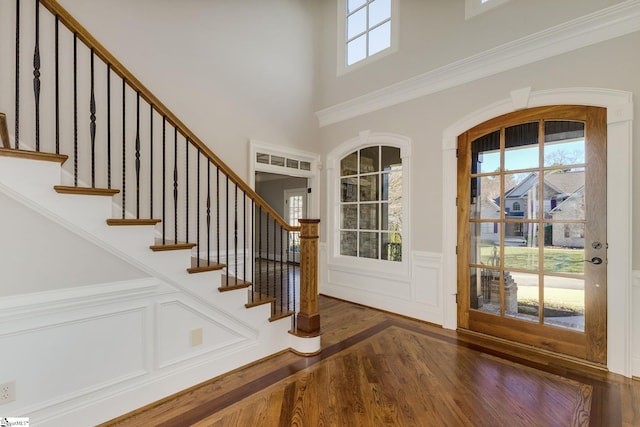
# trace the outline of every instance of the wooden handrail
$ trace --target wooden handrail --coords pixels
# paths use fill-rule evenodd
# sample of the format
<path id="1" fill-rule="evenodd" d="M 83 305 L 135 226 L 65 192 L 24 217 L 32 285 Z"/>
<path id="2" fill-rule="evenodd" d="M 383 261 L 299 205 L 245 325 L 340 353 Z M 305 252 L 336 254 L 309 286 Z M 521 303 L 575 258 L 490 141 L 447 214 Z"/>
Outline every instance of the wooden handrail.
<path id="1" fill-rule="evenodd" d="M 177 128 L 181 135 L 188 139 L 192 145 L 197 148 L 235 184 L 252 200 L 277 221 L 282 228 L 291 232 L 299 232 L 302 227 L 289 225 L 285 220 L 228 166 L 204 143 L 144 85 L 100 43 L 65 9 L 56 0 L 40 0 L 41 4 L 47 8 L 53 15 L 58 17 L 60 22 L 64 25 L 82 41 L 88 48 L 93 50 L 95 55 L 107 64 L 111 65 L 111 70 L 125 80 L 128 84 L 134 90 L 173 126 Z"/>
<path id="2" fill-rule="evenodd" d="M 5 148 L 10 148 L 9 136 L 8 131 L 6 119 L 6 115 L 4 113 L 0 113 L 0 141 L 2 142 L 2 146 Z"/>

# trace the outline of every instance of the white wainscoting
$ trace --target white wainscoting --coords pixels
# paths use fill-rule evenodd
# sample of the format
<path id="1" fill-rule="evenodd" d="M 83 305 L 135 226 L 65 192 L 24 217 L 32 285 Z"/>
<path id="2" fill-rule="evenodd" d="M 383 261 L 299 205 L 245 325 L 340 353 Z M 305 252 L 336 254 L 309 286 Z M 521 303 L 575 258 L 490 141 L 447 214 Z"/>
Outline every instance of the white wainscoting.
<path id="1" fill-rule="evenodd" d="M 238 367 L 279 350 L 284 346 L 278 340 L 286 339 L 287 322 L 283 323 L 281 334 L 284 338 L 261 336 L 261 325 L 250 326 L 229 314 L 188 296 L 156 278 L 141 279 L 0 298 L 0 383 L 15 382 L 16 400 L 0 407 L 1 416 L 27 416 L 34 425 L 86 426 L 100 423 Z M 191 331 L 202 329 L 202 344 L 192 346 Z M 268 324 L 268 313 L 257 313 L 264 315 L 264 323 Z"/>
<path id="2" fill-rule="evenodd" d="M 443 320 L 441 265 L 442 259 L 439 253 L 413 251 L 411 255 L 410 269 L 411 273 L 409 277 L 400 277 L 383 274 L 345 265 L 327 265 L 327 246 L 323 242 L 319 247 L 320 268 L 319 283 L 320 293 L 325 295 L 350 301 L 368 306 L 441 325 Z"/>
<path id="3" fill-rule="evenodd" d="M 633 273 L 632 302 L 632 325 L 631 329 L 632 361 L 632 376 L 640 378 L 640 270 L 635 270 Z"/>

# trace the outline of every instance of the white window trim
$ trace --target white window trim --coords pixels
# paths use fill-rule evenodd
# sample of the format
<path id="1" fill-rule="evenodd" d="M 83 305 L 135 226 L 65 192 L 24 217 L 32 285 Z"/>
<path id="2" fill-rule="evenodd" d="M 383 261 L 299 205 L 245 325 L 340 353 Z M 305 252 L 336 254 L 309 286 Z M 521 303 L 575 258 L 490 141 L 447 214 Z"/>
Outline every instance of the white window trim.
<path id="1" fill-rule="evenodd" d="M 411 152 L 411 139 L 397 134 L 363 131 L 356 137 L 345 142 L 330 152 L 327 156 L 327 232 L 328 264 L 333 267 L 339 267 L 344 271 L 364 271 L 368 274 L 374 272 L 379 276 L 398 278 L 408 278 L 410 274 L 411 246 L 410 200 Z M 374 145 L 382 145 L 400 148 L 402 163 L 402 197 L 403 203 L 402 224 L 402 261 L 394 261 L 364 258 L 340 255 L 340 204 L 339 200 L 340 190 L 340 160 L 345 156 L 359 149 Z"/>
<path id="2" fill-rule="evenodd" d="M 348 66 L 346 62 L 346 20 L 347 0 L 337 0 L 337 7 L 337 75 L 339 76 L 361 68 L 390 54 L 397 52 L 399 44 L 399 4 L 400 0 L 391 0 L 391 46 L 352 65 Z"/>
<path id="3" fill-rule="evenodd" d="M 262 141 L 251 139 L 249 145 L 249 171 L 247 181 L 252 189 L 255 189 L 255 173 L 256 171 L 292 176 L 308 178 L 308 185 L 312 190 L 307 200 L 307 212 L 308 218 L 320 218 L 320 177 L 319 179 L 321 165 L 320 160 L 320 156 L 317 154 L 293 148 L 270 144 Z M 257 163 L 256 156 L 258 152 L 306 161 L 312 165 L 309 171 L 275 166 L 267 164 Z"/>
<path id="4" fill-rule="evenodd" d="M 491 9 L 501 5 L 509 1 L 510 0 L 489 0 L 484 3 L 480 0 L 466 0 L 465 11 L 465 19 L 467 20 L 472 18 Z"/>

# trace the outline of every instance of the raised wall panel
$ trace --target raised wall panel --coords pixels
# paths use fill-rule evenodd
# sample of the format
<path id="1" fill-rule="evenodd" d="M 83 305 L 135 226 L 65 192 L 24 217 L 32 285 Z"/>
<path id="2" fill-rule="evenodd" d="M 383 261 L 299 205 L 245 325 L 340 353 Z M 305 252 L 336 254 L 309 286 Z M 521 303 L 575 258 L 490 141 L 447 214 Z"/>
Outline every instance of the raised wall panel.
<path id="1" fill-rule="evenodd" d="M 226 349 L 235 345 L 247 342 L 249 338 L 241 333 L 243 329 L 229 327 L 223 323 L 223 319 L 216 319 L 213 313 L 206 313 L 193 306 L 177 300 L 163 302 L 158 304 L 157 356 L 159 367 L 163 368 L 181 362 L 198 355 Z M 193 346 L 191 342 L 191 331 L 202 328 L 202 344 Z"/>
<path id="2" fill-rule="evenodd" d="M 3 408 L 6 413 L 13 413 L 12 408 L 19 408 L 21 414 L 41 410 L 146 374 L 145 331 L 147 319 L 145 302 L 137 304 L 131 304 L 66 312 L 63 316 L 54 316 L 55 323 L 26 328 L 18 322 L 14 323 L 15 331 L 5 331 L 0 337 L 0 379 L 16 381 L 17 399 Z"/>
<path id="3" fill-rule="evenodd" d="M 442 293 L 441 280 L 441 258 L 440 254 L 434 254 L 423 252 L 414 252 L 413 257 L 413 272 L 414 300 L 419 303 L 424 304 L 430 307 L 441 309 L 442 304 L 441 297 Z"/>
<path id="4" fill-rule="evenodd" d="M 442 265 L 442 255 L 437 253 L 417 252 L 412 253 L 411 271 L 410 280 L 397 277 L 391 274 L 382 276 L 379 272 L 374 272 L 343 266 L 327 265 L 326 244 L 320 254 L 321 270 L 320 281 L 320 292 L 326 295 L 351 301 L 361 304 L 438 324 L 443 324 L 443 306 L 442 302 L 443 288 L 441 277 Z"/>

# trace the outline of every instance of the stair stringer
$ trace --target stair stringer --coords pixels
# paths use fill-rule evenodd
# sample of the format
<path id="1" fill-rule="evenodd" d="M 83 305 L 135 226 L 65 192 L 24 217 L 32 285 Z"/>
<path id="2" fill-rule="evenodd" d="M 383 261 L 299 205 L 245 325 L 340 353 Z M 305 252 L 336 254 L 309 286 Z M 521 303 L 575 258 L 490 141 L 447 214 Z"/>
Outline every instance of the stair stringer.
<path id="1" fill-rule="evenodd" d="M 290 319 L 286 318 L 272 322 L 268 321 L 270 314 L 269 304 L 246 309 L 247 291 L 218 292 L 217 287 L 222 273 L 218 271 L 191 275 L 186 272 L 191 256 L 190 251 L 153 253 L 148 246 L 154 242 L 154 227 L 145 226 L 111 227 L 105 223 L 112 213 L 112 199 L 107 197 L 57 194 L 52 187 L 60 182 L 61 171 L 60 164 L 23 159 L 0 157 L 0 191 L 72 232 L 97 245 L 155 278 L 180 293 L 176 300 L 185 307 L 197 307 L 196 312 L 209 311 L 214 319 L 226 328 L 242 331 L 239 342 L 222 351 L 204 352 L 195 359 L 177 360 L 167 366 L 157 366 L 154 373 L 126 383 L 126 387 L 111 387 L 108 393 L 94 393 L 71 402 L 42 409 L 38 418 L 46 424 L 63 415 L 66 424 L 71 414 L 77 415 L 79 419 L 96 423 L 116 416 L 128 410 L 132 410 L 193 385 L 288 348 L 298 348 L 303 354 L 319 350 L 319 338 L 311 344 L 289 334 Z"/>

